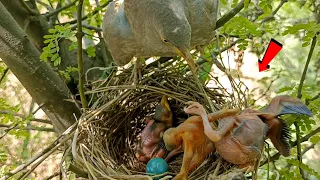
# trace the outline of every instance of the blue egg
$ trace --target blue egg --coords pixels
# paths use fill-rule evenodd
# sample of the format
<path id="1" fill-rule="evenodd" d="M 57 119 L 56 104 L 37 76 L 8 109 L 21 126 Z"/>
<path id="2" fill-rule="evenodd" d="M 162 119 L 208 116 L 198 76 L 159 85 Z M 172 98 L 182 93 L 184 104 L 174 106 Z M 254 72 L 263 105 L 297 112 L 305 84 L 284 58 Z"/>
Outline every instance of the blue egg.
<path id="1" fill-rule="evenodd" d="M 168 165 L 166 161 L 164 159 L 160 158 L 154 158 L 152 159 L 147 163 L 146 168 L 146 173 L 153 175 L 163 174 L 164 173 L 168 171 Z"/>

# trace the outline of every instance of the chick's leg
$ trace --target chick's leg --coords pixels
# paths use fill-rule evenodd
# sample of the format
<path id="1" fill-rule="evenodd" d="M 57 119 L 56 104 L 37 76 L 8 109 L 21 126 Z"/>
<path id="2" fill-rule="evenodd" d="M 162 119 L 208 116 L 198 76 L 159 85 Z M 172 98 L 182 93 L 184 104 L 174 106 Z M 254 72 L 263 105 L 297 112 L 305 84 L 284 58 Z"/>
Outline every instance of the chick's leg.
<path id="1" fill-rule="evenodd" d="M 197 153 L 198 154 L 194 155 L 192 159 L 189 167 L 188 172 L 190 172 L 199 166 L 204 160 L 206 155 L 201 154 Z"/>
<path id="2" fill-rule="evenodd" d="M 170 153 L 166 156 L 165 160 L 168 162 L 169 162 L 171 158 L 183 152 L 183 149 L 181 144 L 179 147 L 169 152 Z"/>
<path id="3" fill-rule="evenodd" d="M 190 164 L 193 157 L 194 151 L 193 147 L 193 143 L 192 141 L 188 141 L 189 137 L 187 137 L 190 135 L 183 137 L 184 143 L 184 153 L 182 165 L 181 169 L 178 175 L 173 178 L 173 180 L 187 180 L 188 175 L 189 171 Z"/>
<path id="4" fill-rule="evenodd" d="M 218 130 L 213 130 L 209 121 L 208 116 L 205 110 L 202 105 L 197 102 L 188 102 L 189 105 L 190 106 L 184 109 L 186 113 L 190 113 L 200 115 L 202 118 L 204 127 L 204 131 L 206 135 L 210 140 L 214 142 L 218 142 L 225 134 L 231 130 L 234 125 L 236 119 L 233 117 L 227 114 L 230 114 L 228 113 L 221 112 L 223 113 L 219 114 L 219 117 L 230 116 L 220 121 L 218 128 Z M 233 112 L 234 113 L 238 111 Z"/>

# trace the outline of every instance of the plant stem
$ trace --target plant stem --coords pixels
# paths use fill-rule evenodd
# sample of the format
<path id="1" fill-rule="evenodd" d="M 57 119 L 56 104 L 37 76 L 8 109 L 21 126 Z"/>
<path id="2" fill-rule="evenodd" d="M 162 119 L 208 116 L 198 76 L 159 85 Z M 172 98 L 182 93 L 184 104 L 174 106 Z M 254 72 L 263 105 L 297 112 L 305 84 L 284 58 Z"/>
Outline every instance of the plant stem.
<path id="1" fill-rule="evenodd" d="M 78 49 L 78 65 L 79 79 L 79 83 L 78 87 L 81 101 L 82 105 L 82 108 L 87 108 L 87 103 L 84 92 L 84 87 L 83 64 L 83 60 L 82 43 L 82 39 L 83 35 L 82 28 L 82 23 L 83 22 L 79 21 L 77 23 L 77 29 L 78 31 L 76 37 L 77 35 Z M 78 4 L 77 11 L 77 19 L 81 19 L 82 16 L 82 12 L 83 0 L 80 0 Z"/>
<path id="2" fill-rule="evenodd" d="M 312 41 L 305 66 L 301 78 L 298 89 L 297 98 L 301 99 L 302 95 L 302 89 L 304 81 L 306 77 L 307 70 L 312 56 L 316 44 L 317 38 L 317 36 L 315 35 L 312 40 Z M 303 179 L 305 179 L 304 174 L 304 172 L 302 168 L 301 169 L 302 159 L 301 147 L 300 134 L 300 128 L 296 120 L 294 123 L 296 129 L 297 147 L 297 158 L 299 161 L 299 167 L 300 173 Z"/>

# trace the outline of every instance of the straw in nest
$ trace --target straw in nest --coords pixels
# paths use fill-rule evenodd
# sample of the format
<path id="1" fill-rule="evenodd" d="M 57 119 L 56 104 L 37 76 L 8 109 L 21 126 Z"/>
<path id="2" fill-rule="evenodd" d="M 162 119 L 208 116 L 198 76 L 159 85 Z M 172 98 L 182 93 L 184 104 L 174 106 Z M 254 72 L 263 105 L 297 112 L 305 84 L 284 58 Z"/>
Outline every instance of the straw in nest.
<path id="1" fill-rule="evenodd" d="M 196 83 L 191 73 L 187 72 L 187 68 L 186 64 L 168 61 L 161 66 L 144 69 L 144 75 L 138 85 L 132 85 L 132 81 L 127 77 L 130 77 L 131 69 L 115 73 L 111 75 L 103 81 L 95 82 L 91 84 L 92 90 L 87 92 L 87 95 L 91 97 L 91 109 L 86 112 L 80 120 L 75 135 L 77 141 L 76 148 L 73 154 L 79 166 L 86 171 L 91 178 L 96 179 L 151 179 L 151 177 L 145 175 L 145 165 L 137 160 L 135 156 L 135 147 L 138 135 L 144 127 L 143 119 L 148 115 L 152 114 L 156 106 L 160 101 L 162 95 L 167 95 L 171 107 L 174 114 L 175 121 L 182 122 L 188 117 L 183 111 L 184 103 L 188 101 L 196 101 L 204 105 L 208 112 L 213 111 L 209 107 L 207 102 Z M 206 93 L 213 102 L 215 110 L 219 110 L 222 106 L 237 107 L 242 108 L 245 102 L 245 98 L 240 98 L 242 93 L 229 93 L 220 83 L 217 78 L 213 78 L 214 88 L 205 88 Z M 227 171 L 233 166 L 216 155 L 212 154 L 194 171 L 189 174 L 189 180 L 204 179 L 217 179 L 217 175 Z M 173 173 L 166 173 L 171 177 L 180 171 L 182 160 L 182 154 L 169 163 L 169 171 Z M 238 90 L 233 92 L 239 92 L 239 88 Z M 235 97 L 239 97 L 237 101 Z"/>

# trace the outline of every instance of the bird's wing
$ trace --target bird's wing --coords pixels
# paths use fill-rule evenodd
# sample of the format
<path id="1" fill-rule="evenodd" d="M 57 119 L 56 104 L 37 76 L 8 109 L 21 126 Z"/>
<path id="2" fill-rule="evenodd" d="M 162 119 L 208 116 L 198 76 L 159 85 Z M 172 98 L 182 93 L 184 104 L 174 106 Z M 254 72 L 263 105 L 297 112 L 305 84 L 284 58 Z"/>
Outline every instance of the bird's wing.
<path id="1" fill-rule="evenodd" d="M 265 122 L 268 126 L 267 137 L 268 137 L 279 152 L 281 155 L 285 156 L 289 156 L 290 152 L 290 146 L 289 141 L 291 138 L 290 132 L 289 128 L 285 122 L 276 116 L 275 116 L 272 114 L 264 113 L 262 113 L 258 115 L 259 118 Z"/>
<path id="2" fill-rule="evenodd" d="M 121 66 L 127 64 L 133 58 L 134 47 L 136 47 L 136 42 L 134 38 L 132 33 L 131 28 L 125 16 L 124 11 L 123 3 L 120 1 L 115 1 L 109 3 L 103 22 L 103 36 L 109 50 L 116 64 Z"/>
<path id="3" fill-rule="evenodd" d="M 149 9 L 153 7 L 147 7 L 151 5 L 152 5 L 152 0 L 146 1 L 148 0 L 124 0 L 124 11 L 127 18 L 131 26 L 134 25 L 139 24 L 139 22 L 143 23 L 147 23 L 143 21 L 148 18 L 145 17 L 148 16 L 149 10 Z M 132 27 L 133 31 L 135 28 L 136 27 Z"/>
<path id="4" fill-rule="evenodd" d="M 299 100 L 286 95 L 281 95 L 283 96 L 277 96 L 271 100 L 270 104 L 269 105 L 265 107 L 264 112 L 276 114 L 277 116 L 287 114 L 292 114 L 305 115 L 312 116 L 312 112 L 310 111 L 306 105 Z"/>

